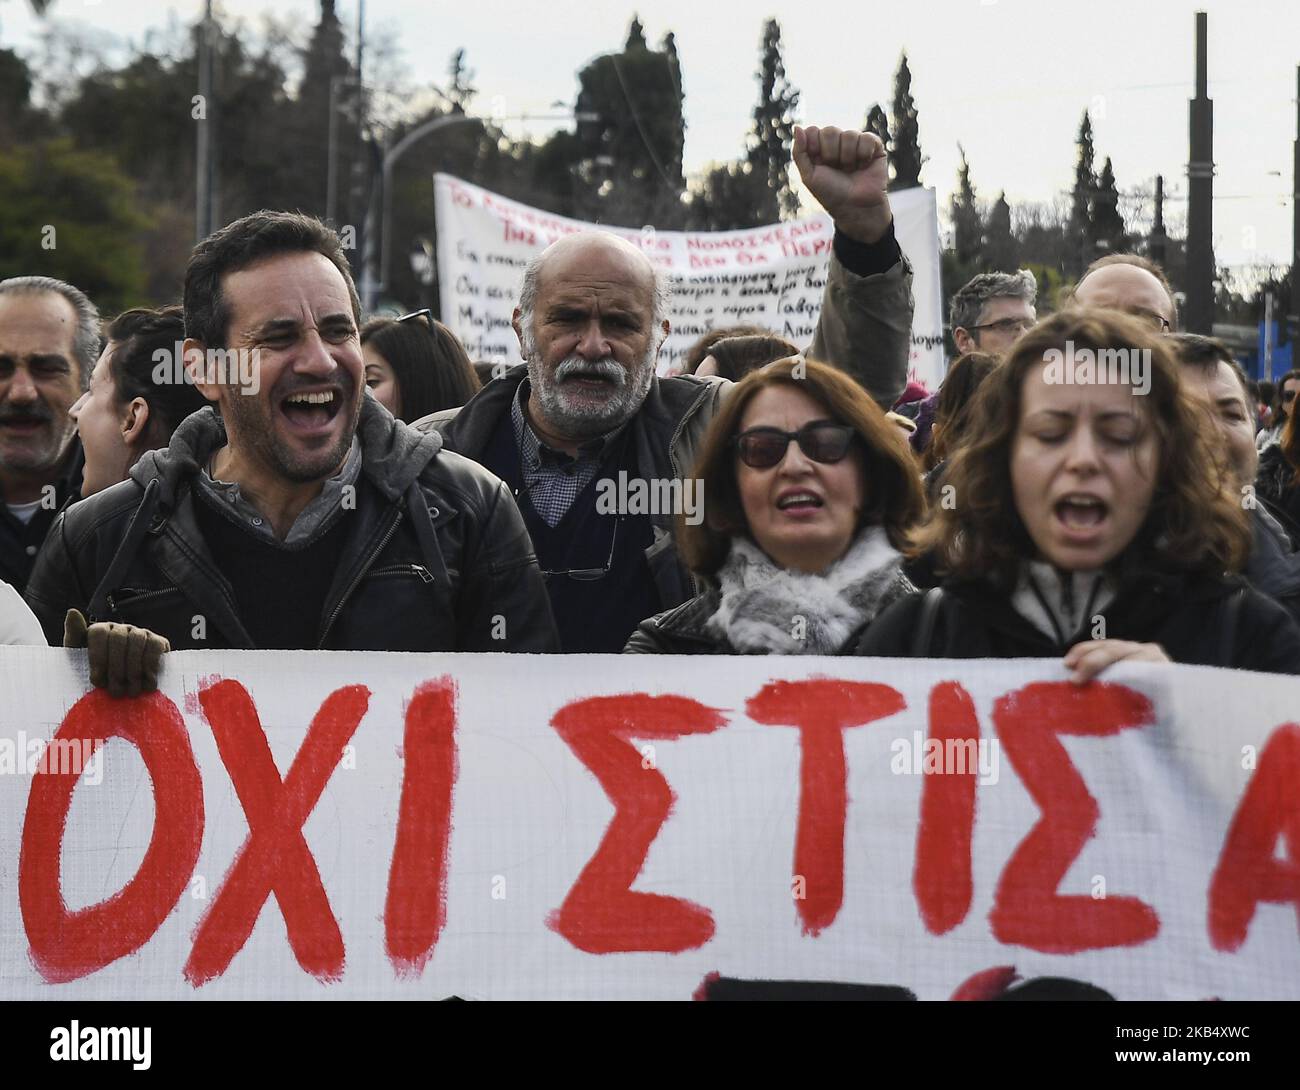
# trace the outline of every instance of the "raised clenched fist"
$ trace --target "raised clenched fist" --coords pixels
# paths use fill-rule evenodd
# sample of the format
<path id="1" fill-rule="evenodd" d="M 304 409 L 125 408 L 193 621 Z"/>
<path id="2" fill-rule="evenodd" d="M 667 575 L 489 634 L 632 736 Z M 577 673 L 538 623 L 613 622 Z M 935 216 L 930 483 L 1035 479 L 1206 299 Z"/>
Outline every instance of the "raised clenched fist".
<path id="1" fill-rule="evenodd" d="M 793 158 L 805 186 L 833 219 L 838 230 L 851 238 L 864 243 L 875 243 L 883 237 L 892 218 L 887 192 L 888 174 L 886 152 L 880 139 L 873 133 L 825 127 L 811 126 L 794 130 Z"/>

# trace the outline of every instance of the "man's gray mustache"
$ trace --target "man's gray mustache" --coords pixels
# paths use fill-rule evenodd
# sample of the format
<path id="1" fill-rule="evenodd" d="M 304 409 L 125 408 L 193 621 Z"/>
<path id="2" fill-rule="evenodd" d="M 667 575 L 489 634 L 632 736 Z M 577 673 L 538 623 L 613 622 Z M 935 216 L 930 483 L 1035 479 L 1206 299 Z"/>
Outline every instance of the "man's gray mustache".
<path id="1" fill-rule="evenodd" d="M 33 410 L 33 411 L 11 410 L 0 414 L 0 424 L 15 422 L 38 422 L 45 423 L 53 420 L 53 414 L 48 411 Z"/>
<path id="2" fill-rule="evenodd" d="M 554 378 L 558 384 L 572 378 L 596 376 L 607 379 L 620 388 L 627 384 L 627 371 L 616 361 L 610 358 L 593 361 L 571 356 L 556 367 Z"/>

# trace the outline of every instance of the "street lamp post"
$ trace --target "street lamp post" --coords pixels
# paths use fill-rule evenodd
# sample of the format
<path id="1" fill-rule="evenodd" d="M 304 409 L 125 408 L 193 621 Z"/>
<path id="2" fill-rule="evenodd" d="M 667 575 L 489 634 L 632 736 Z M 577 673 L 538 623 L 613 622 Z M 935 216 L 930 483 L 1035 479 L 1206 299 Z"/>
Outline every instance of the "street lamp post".
<path id="1" fill-rule="evenodd" d="M 366 285 L 369 290 L 369 298 L 364 301 L 367 312 L 372 311 L 378 291 L 388 289 L 391 263 L 392 192 L 392 179 L 394 167 L 397 161 L 414 143 L 433 132 L 453 124 L 481 120 L 466 114 L 452 113 L 436 118 L 416 127 L 385 153 L 382 164 L 381 190 L 382 216 L 380 255 L 381 265 L 379 283 L 369 274 L 372 263 L 367 261 Z"/>
<path id="2" fill-rule="evenodd" d="M 203 109 L 197 131 L 196 158 L 196 239 L 202 242 L 216 227 L 214 180 L 213 128 L 216 122 L 215 105 L 213 90 L 213 57 L 215 30 L 211 0 L 206 0 L 204 15 L 198 33 L 198 62 L 199 94 Z"/>
<path id="3" fill-rule="evenodd" d="M 391 264 L 392 178 L 395 164 L 416 142 L 446 126 L 469 121 L 483 123 L 485 119 L 462 113 L 452 113 L 432 119 L 409 132 L 384 154 L 381 175 L 381 242 L 377 269 L 371 232 L 367 232 L 366 249 L 362 281 L 362 303 L 367 314 L 373 311 L 379 292 L 388 289 Z M 504 117 L 493 117 L 485 120 L 494 123 L 507 120 L 533 121 L 586 120 L 592 115 L 576 114 L 552 115 L 523 115 Z"/>

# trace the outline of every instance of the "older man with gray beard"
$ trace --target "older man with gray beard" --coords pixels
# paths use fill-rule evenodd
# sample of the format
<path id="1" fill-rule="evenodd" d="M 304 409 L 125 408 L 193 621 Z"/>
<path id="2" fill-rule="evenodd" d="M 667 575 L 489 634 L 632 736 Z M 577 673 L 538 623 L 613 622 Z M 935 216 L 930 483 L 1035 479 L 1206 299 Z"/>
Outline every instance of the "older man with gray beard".
<path id="1" fill-rule="evenodd" d="M 589 232 L 562 238 L 529 263 L 513 322 L 525 363 L 490 383 L 464 407 L 429 416 L 414 426 L 441 431 L 446 446 L 481 463 L 511 486 L 526 521 L 544 575 L 565 652 L 620 652 L 640 620 L 682 603 L 696 593 L 693 578 L 677 559 L 672 533 L 675 516 L 699 513 L 665 508 L 664 498 L 697 500 L 699 494 L 678 484 L 689 474 L 703 433 L 733 386 L 725 380 L 685 376 L 660 379 L 654 374 L 658 352 L 669 331 L 667 281 L 635 246 L 607 233 Z M 806 187 L 835 220 L 834 252 L 816 336 L 808 354 L 850 372 L 887 409 L 905 387 L 912 313 L 911 270 L 894 237 L 887 192 L 887 161 L 881 142 L 871 133 L 812 128 L 795 130 L 794 158 Z M 600 487 L 615 480 L 639 486 L 633 489 Z M 612 493 L 644 502 L 605 502 Z"/>

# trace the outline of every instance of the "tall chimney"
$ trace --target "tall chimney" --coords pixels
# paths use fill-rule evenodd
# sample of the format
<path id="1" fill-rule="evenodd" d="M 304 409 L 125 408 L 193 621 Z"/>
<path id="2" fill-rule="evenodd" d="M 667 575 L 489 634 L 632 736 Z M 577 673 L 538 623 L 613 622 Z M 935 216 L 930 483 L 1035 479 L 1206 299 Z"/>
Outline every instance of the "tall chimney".
<path id="1" fill-rule="evenodd" d="M 1163 175 L 1156 175 L 1154 224 L 1150 233 L 1148 245 L 1149 258 L 1164 269 L 1167 254 L 1166 250 L 1167 236 L 1163 219 L 1163 204 L 1164 198 Z"/>
<path id="2" fill-rule="evenodd" d="M 1205 12 L 1196 12 L 1196 97 L 1190 102 L 1190 156 L 1188 166 L 1189 190 L 1189 215 L 1187 247 L 1186 303 L 1184 325 L 1190 332 L 1211 335 L 1214 316 L 1214 282 L 1215 270 L 1212 240 L 1213 160 L 1213 122 L 1212 103 L 1208 96 L 1207 47 L 1207 16 Z"/>

